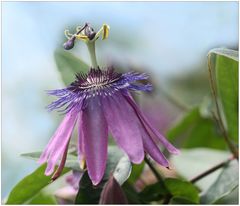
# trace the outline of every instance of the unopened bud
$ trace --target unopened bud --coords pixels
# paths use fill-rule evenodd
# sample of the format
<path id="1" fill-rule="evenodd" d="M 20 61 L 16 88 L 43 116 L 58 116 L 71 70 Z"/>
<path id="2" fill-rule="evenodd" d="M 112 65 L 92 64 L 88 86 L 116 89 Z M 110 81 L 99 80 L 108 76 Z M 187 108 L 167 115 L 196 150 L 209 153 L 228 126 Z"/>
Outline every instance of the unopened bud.
<path id="1" fill-rule="evenodd" d="M 128 202 L 123 190 L 122 189 L 118 182 L 116 180 L 112 174 L 109 179 L 105 185 L 101 194 L 100 200 L 99 204 L 128 204 Z"/>

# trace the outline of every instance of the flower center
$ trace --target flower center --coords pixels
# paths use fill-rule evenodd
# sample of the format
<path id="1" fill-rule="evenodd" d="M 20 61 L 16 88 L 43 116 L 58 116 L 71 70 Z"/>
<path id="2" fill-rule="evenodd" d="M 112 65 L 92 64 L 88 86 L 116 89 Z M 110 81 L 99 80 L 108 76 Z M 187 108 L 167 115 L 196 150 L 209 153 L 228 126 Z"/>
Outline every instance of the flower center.
<path id="1" fill-rule="evenodd" d="M 118 73 L 113 71 L 113 69 L 103 70 L 98 69 L 94 69 L 92 68 L 88 74 L 77 74 L 76 77 L 76 81 L 71 84 L 70 88 L 72 91 L 81 92 L 93 92 L 97 91 L 97 95 L 99 91 L 101 96 L 101 90 L 103 90 L 105 89 L 113 86 L 115 82 L 116 82 L 120 79 L 122 75 Z"/>

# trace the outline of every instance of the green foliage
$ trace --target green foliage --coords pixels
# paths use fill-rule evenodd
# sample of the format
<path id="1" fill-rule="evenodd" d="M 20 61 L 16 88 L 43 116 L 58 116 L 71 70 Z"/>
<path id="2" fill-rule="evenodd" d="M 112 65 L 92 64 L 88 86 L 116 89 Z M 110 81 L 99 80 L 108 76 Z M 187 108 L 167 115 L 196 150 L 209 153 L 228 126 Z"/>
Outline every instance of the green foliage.
<path id="1" fill-rule="evenodd" d="M 128 182 L 132 184 L 134 184 L 140 176 L 144 168 L 145 164 L 144 160 L 141 164 L 133 164 L 132 166 L 132 170 L 131 174 L 128 179 Z"/>
<path id="2" fill-rule="evenodd" d="M 48 204 L 54 205 L 58 204 L 57 203 L 54 197 L 43 193 L 43 192 L 38 193 L 36 196 L 35 195 L 31 201 L 27 203 L 31 205 L 38 204 L 43 204 L 43 205 L 45 204 L 50 205 Z"/>
<path id="3" fill-rule="evenodd" d="M 169 178 L 165 180 L 164 183 L 167 189 L 173 197 L 177 197 L 182 198 L 189 201 L 190 202 L 199 203 L 199 199 L 198 190 L 194 185 L 189 182 L 178 179 Z"/>
<path id="4" fill-rule="evenodd" d="M 204 117 L 200 112 L 198 107 L 197 107 L 195 108 L 194 108 L 190 111 L 172 128 L 168 131 L 167 135 L 169 139 L 175 141 L 178 146 L 182 148 L 186 148 L 205 147 L 220 149 L 226 149 L 226 147 L 223 136 L 219 133 L 219 131 L 216 126 L 216 123 L 212 119 L 208 117 Z"/>
<path id="5" fill-rule="evenodd" d="M 239 172 L 238 171 L 238 162 L 236 161 L 232 161 L 231 163 L 226 166 L 216 180 L 211 186 L 203 195 L 201 198 L 201 203 L 206 204 L 212 204 L 216 202 L 225 196 L 226 196 L 231 193 L 234 189 L 238 187 Z"/>
<path id="6" fill-rule="evenodd" d="M 218 93 L 225 116 L 227 123 L 227 127 L 229 135 L 232 138 L 237 142 L 238 140 L 238 52 L 233 50 L 223 49 L 219 49 L 210 51 L 210 55 L 214 53 L 216 57 L 215 64 L 212 66 L 215 70 L 215 75 L 217 89 Z"/>
<path id="7" fill-rule="evenodd" d="M 69 85 L 74 80 L 75 76 L 76 73 L 83 72 L 85 73 L 86 72 L 89 70 L 89 66 L 81 60 L 69 52 L 65 51 L 62 49 L 57 49 L 54 54 L 56 64 L 62 79 L 65 84 L 65 85 Z"/>
<path id="8" fill-rule="evenodd" d="M 91 180 L 88 175 L 87 171 L 86 171 L 80 181 L 79 186 L 80 187 L 76 198 L 75 200 L 75 204 L 98 204 L 100 197 L 101 192 L 106 181 L 105 179 L 103 180 L 102 180 L 100 184 L 96 186 L 93 186 Z"/>
<path id="9" fill-rule="evenodd" d="M 125 194 L 127 197 L 129 204 L 140 204 L 144 203 L 139 196 L 139 193 L 135 190 L 134 186 L 127 181 L 122 185 L 122 189 L 123 189 Z"/>
<path id="10" fill-rule="evenodd" d="M 169 192 L 166 187 L 162 182 L 157 182 L 157 183 L 150 185 L 146 186 L 144 189 L 144 190 L 139 193 L 139 198 L 145 203 L 149 203 L 153 201 L 158 201 L 162 199 L 166 196 L 169 195 Z"/>
<path id="11" fill-rule="evenodd" d="M 175 205 L 182 204 L 186 205 L 184 204 L 196 204 L 196 203 L 188 199 L 181 197 L 180 197 L 174 196 L 176 197 L 172 197 L 170 200 L 169 204 L 174 204 Z"/>
<path id="12" fill-rule="evenodd" d="M 25 204 L 29 201 L 36 195 L 45 187 L 51 183 L 51 178 L 50 176 L 46 176 L 45 177 L 44 172 L 46 168 L 46 163 L 38 168 L 32 173 L 21 180 L 11 191 L 7 201 L 6 204 Z M 64 169 L 61 175 L 62 175 L 69 171 L 69 169 Z"/>

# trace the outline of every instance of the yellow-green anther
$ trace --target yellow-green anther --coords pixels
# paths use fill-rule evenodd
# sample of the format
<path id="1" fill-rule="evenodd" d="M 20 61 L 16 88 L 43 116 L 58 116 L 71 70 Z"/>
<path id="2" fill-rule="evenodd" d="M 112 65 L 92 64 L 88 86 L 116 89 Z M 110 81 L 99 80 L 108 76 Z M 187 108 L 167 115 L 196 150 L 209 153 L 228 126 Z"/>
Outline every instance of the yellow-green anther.
<path id="1" fill-rule="evenodd" d="M 99 31 L 97 33 L 94 39 L 92 40 L 96 41 L 99 37 L 102 33 L 102 40 L 107 39 L 109 35 L 109 32 L 110 28 L 107 24 L 103 24 L 103 25 Z"/>
<path id="2" fill-rule="evenodd" d="M 110 27 L 108 25 L 104 24 L 103 27 L 103 33 L 102 40 L 107 39 L 109 35 L 109 33 Z"/>

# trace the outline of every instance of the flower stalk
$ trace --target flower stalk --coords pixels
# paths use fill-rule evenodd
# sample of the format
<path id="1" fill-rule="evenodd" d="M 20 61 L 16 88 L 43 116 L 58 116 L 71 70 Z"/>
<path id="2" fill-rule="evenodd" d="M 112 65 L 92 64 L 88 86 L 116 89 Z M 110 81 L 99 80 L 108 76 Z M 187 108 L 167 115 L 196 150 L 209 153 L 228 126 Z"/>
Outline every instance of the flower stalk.
<path id="1" fill-rule="evenodd" d="M 154 166 L 146 156 L 145 156 L 144 160 L 147 164 L 155 176 L 159 182 L 163 182 L 163 179 L 159 173 Z"/>
<path id="2" fill-rule="evenodd" d="M 90 55 L 92 67 L 95 68 L 97 68 L 98 67 L 96 55 L 95 48 L 95 41 L 90 41 L 86 44 Z"/>

